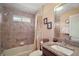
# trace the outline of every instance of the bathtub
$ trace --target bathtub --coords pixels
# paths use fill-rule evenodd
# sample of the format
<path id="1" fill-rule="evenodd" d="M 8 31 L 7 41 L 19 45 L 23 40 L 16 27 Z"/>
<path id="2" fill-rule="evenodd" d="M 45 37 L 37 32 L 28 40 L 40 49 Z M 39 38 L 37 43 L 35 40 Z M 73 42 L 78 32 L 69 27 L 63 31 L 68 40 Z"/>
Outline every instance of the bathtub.
<path id="1" fill-rule="evenodd" d="M 31 45 L 27 45 L 19 47 L 9 49 L 2 51 L 4 52 L 0 55 L 3 56 L 28 56 L 29 54 L 30 53 L 34 51 L 35 49 L 34 50 L 34 45 L 32 43 Z"/>

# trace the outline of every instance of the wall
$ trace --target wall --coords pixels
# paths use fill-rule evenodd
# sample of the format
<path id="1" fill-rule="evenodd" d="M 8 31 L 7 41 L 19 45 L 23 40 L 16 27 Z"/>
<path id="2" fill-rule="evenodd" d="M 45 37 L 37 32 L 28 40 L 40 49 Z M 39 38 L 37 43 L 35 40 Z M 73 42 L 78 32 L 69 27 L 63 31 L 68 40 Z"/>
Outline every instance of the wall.
<path id="1" fill-rule="evenodd" d="M 3 29 L 2 27 L 3 31 L 2 36 L 3 44 L 3 48 L 6 49 L 12 48 L 25 45 L 33 44 L 34 42 L 34 21 L 35 23 L 34 18 L 35 16 L 31 14 L 17 10 L 10 9 L 5 7 L 4 8 L 3 6 L 4 10 L 3 14 L 4 12 L 3 17 L 3 21 L 2 25 Z M 18 22 L 18 23 L 13 21 L 13 17 L 12 19 L 13 15 L 17 15 L 26 17 L 30 17 L 31 19 L 31 23 L 26 23 Z M 23 42 L 24 44 L 23 45 L 19 44 Z"/>
<path id="2" fill-rule="evenodd" d="M 54 23 L 54 18 L 55 20 L 54 15 L 54 7 L 58 4 L 49 3 L 51 4 L 47 4 L 43 6 L 42 7 L 39 11 L 38 10 L 36 17 L 37 15 L 37 20 L 36 18 L 37 23 L 36 26 L 37 24 L 36 28 L 36 32 L 37 30 L 36 34 L 35 38 L 36 36 L 35 40 L 36 38 L 38 43 L 37 44 L 38 49 L 39 49 L 39 45 L 40 43 L 39 42 L 43 39 L 49 39 L 50 43 L 53 39 L 54 37 L 54 24 L 52 24 L 52 29 L 47 29 L 47 25 L 45 25 L 43 19 L 47 17 L 49 22 L 52 21 L 50 22 Z"/>
<path id="3" fill-rule="evenodd" d="M 2 28 L 1 30 L 2 26 L 2 15 L 3 9 L 1 5 L 0 7 L 0 54 L 2 51 L 2 42 L 1 44 L 2 38 L 1 36 L 2 32 Z"/>

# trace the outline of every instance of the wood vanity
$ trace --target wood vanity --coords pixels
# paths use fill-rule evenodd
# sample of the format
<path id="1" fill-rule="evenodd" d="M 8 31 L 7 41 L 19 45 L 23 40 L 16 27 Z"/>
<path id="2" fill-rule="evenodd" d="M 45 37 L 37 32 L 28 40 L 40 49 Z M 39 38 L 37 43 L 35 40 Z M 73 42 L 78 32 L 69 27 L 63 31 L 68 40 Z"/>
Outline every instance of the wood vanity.
<path id="1" fill-rule="evenodd" d="M 47 49 L 43 47 L 42 52 L 43 50 L 43 56 L 57 56 L 57 54 L 53 53 Z"/>
<path id="2" fill-rule="evenodd" d="M 56 45 L 58 44 L 53 42 L 49 43 L 51 42 L 47 42 L 42 45 L 43 56 L 79 56 L 79 47 L 68 44 L 65 46 L 63 46 L 73 51 L 74 52 L 70 55 L 67 55 L 59 51 L 55 51 L 57 50 L 51 48 L 50 46 L 52 45 Z"/>

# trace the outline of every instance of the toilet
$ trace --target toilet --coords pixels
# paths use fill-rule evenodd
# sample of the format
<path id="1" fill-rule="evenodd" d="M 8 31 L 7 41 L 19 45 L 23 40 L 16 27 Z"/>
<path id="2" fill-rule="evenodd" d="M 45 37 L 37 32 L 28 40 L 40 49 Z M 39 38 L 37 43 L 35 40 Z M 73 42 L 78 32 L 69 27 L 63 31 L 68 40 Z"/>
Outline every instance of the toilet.
<path id="1" fill-rule="evenodd" d="M 38 50 L 34 51 L 33 52 L 28 55 L 30 56 L 42 56 L 42 51 Z"/>

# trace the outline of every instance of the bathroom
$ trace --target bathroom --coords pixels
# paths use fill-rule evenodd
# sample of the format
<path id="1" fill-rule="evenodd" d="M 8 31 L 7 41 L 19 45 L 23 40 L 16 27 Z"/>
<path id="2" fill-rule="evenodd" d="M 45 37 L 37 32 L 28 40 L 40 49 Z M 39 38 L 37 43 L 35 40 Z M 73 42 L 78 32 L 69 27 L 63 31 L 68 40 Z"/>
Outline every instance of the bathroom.
<path id="1" fill-rule="evenodd" d="M 77 29 L 79 29 L 77 25 L 79 25 L 78 19 L 79 15 L 79 3 L 0 3 L 0 56 L 79 56 L 78 49 L 79 51 L 79 33 L 78 35 L 79 30 Z M 75 19 L 77 20 L 74 20 Z"/>

